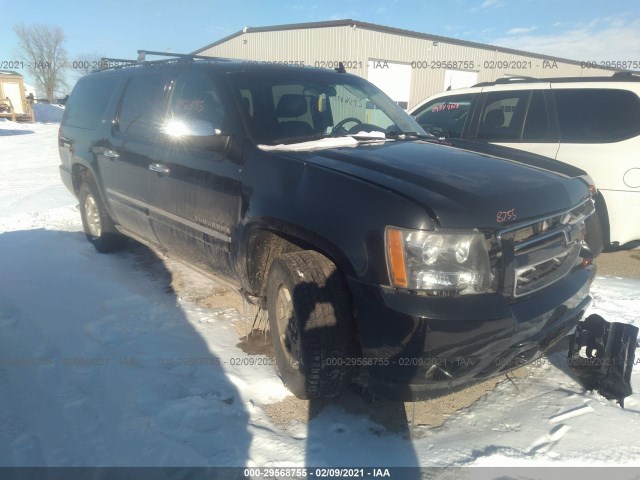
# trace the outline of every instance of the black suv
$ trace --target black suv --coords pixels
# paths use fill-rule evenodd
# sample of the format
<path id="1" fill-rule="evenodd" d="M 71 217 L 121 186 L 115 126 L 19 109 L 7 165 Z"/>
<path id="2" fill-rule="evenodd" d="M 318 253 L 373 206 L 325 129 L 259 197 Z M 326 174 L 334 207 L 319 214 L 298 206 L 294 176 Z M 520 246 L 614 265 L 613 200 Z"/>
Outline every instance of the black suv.
<path id="1" fill-rule="evenodd" d="M 129 237 L 159 249 L 237 287 L 248 301 L 267 310 L 279 374 L 295 396 L 310 398 L 335 395 L 361 371 L 371 391 L 395 398 L 414 399 L 441 394 L 514 368 L 535 359 L 574 328 L 590 301 L 588 293 L 595 271 L 584 237 L 586 220 L 595 209 L 581 170 L 535 155 L 495 147 L 492 154 L 478 152 L 461 142 L 455 148 L 432 137 L 371 83 L 342 71 L 254 64 L 236 60 L 180 58 L 176 60 L 133 64 L 92 73 L 79 80 L 68 102 L 58 135 L 63 183 L 79 198 L 84 231 L 99 253 L 115 250 Z"/>

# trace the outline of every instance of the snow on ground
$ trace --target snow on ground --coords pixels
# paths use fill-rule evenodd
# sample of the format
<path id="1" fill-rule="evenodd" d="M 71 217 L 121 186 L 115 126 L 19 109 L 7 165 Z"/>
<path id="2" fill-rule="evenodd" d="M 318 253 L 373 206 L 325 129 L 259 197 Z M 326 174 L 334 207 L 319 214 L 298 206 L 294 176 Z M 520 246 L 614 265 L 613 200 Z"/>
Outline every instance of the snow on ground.
<path id="1" fill-rule="evenodd" d="M 64 107 L 59 105 L 55 105 L 43 103 L 36 103 L 32 105 L 34 113 L 35 121 L 39 123 L 59 123 L 62 119 L 64 112 Z"/>
<path id="2" fill-rule="evenodd" d="M 503 383 L 469 408 L 459 411 L 440 428 L 414 427 L 413 436 L 385 431 L 366 416 L 352 414 L 335 405 L 325 408 L 309 422 L 282 427 L 272 423 L 262 407 L 289 396 L 266 357 L 247 355 L 236 346 L 239 340 L 232 323 L 244 321 L 236 309 L 207 309 L 178 296 L 169 286 L 173 267 L 140 245 L 112 255 L 98 255 L 83 236 L 77 202 L 58 179 L 57 124 L 20 125 L 0 122 L 0 377 L 0 466 L 424 466 L 551 466 L 640 465 L 640 394 L 627 397 L 624 410 L 594 393 L 584 392 L 568 374 L 561 353 L 535 366 L 530 377 Z M 590 310 L 608 319 L 640 324 L 640 281 L 598 276 L 592 290 L 594 301 Z M 636 392 L 640 392 L 640 368 L 636 368 L 631 381 Z M 187 273 L 195 288 L 205 282 L 197 273 Z"/>

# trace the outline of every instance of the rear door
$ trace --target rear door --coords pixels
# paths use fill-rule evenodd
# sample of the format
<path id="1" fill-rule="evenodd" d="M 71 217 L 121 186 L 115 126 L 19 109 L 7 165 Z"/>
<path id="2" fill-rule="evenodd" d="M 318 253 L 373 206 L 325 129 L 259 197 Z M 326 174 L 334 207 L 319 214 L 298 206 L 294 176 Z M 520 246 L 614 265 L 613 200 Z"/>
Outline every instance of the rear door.
<path id="1" fill-rule="evenodd" d="M 474 117 L 474 124 L 469 134 L 469 138 L 527 151 L 555 159 L 559 146 L 559 137 L 556 120 L 552 108 L 548 82 L 534 85 L 528 85 L 526 89 L 516 86 L 486 87 L 483 91 L 477 113 Z"/>
<path id="2" fill-rule="evenodd" d="M 106 195 L 117 223 L 136 236 L 148 241 L 155 242 L 155 237 L 149 219 L 149 184 L 153 168 L 161 163 L 164 157 L 165 146 L 159 130 L 166 102 L 167 88 L 169 77 L 159 69 L 132 76 L 128 81 L 121 99 L 110 139 L 106 140 L 97 156 Z"/>

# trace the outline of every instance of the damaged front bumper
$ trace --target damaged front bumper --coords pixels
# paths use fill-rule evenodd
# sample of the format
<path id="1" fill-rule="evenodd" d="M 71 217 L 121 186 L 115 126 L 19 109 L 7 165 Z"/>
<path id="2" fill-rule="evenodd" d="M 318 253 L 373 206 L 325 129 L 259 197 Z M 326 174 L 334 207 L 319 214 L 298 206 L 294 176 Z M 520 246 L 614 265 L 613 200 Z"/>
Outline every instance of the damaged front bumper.
<path id="1" fill-rule="evenodd" d="M 368 371 L 370 391 L 390 399 L 413 401 L 451 393 L 477 382 L 509 371 L 539 358 L 557 342 L 572 332 L 590 303 L 589 288 L 595 274 L 595 266 L 588 266 L 573 271 L 560 281 L 530 297 L 512 301 L 499 294 L 456 297 L 427 297 L 366 284 L 349 279 L 356 307 L 363 362 Z"/>
<path id="2" fill-rule="evenodd" d="M 639 328 L 632 325 L 616 322 L 610 323 L 600 316 L 593 313 L 582 322 L 579 322 L 570 344 L 568 355 L 568 364 L 575 374 L 579 382 L 588 390 L 595 390 L 608 399 L 615 399 L 624 408 L 624 398 L 632 394 L 631 379 Z"/>

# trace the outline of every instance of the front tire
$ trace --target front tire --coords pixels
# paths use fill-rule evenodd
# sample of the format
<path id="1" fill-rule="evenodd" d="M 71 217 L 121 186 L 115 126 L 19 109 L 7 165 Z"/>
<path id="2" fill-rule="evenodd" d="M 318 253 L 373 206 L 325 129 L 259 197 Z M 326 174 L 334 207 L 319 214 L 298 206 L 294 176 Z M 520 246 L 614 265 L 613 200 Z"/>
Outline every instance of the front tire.
<path id="1" fill-rule="evenodd" d="M 122 249 L 127 244 L 127 238 L 118 232 L 114 223 L 103 204 L 94 180 L 91 178 L 86 178 L 82 183 L 79 190 L 80 209 L 83 227 L 86 237 L 93 245 L 98 252 L 102 253 L 106 253 Z"/>
<path id="2" fill-rule="evenodd" d="M 345 280 L 333 262 L 316 251 L 299 251 L 282 255 L 274 260 L 269 273 L 267 291 L 268 316 L 278 372 L 284 383 L 299 399 L 311 399 L 337 395 L 349 384 L 357 372 L 359 350 L 356 339 L 356 330 L 350 296 Z"/>

